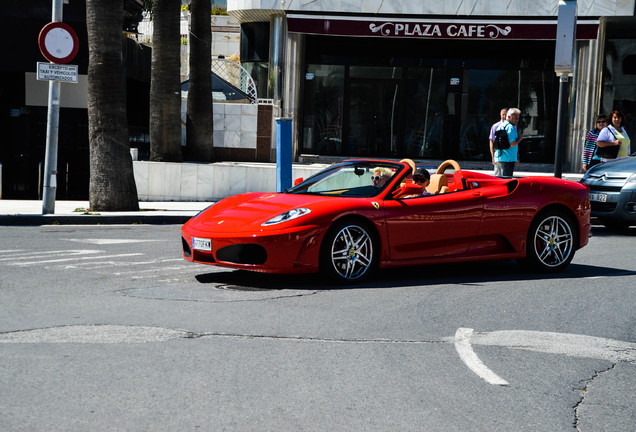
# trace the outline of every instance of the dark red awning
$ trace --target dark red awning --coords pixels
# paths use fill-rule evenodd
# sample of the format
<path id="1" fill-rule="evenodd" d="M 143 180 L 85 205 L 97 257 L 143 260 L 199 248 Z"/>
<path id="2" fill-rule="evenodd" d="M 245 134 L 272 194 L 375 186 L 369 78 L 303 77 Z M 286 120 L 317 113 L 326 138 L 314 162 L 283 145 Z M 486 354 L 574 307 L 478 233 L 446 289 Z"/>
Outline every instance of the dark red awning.
<path id="1" fill-rule="evenodd" d="M 333 16 L 290 14 L 287 17 L 289 32 L 337 36 L 438 39 L 503 40 L 545 40 L 556 39 L 557 20 L 518 20 L 456 19 L 448 19 L 414 18 L 376 17 Z M 576 34 L 576 39 L 597 39 L 599 20 L 578 20 Z"/>

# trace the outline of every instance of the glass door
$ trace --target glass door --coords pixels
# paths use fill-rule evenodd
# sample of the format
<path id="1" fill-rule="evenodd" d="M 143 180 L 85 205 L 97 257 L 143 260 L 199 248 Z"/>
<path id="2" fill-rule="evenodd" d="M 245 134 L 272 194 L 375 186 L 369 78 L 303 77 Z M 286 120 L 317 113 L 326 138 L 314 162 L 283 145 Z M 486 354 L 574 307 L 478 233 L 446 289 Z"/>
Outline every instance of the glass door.
<path id="1" fill-rule="evenodd" d="M 352 78 L 350 82 L 349 93 L 348 132 L 348 147 L 345 152 L 352 155 L 363 156 L 382 157 L 399 156 L 398 141 L 399 129 L 400 105 L 399 92 L 400 86 L 398 80 L 376 80 Z"/>

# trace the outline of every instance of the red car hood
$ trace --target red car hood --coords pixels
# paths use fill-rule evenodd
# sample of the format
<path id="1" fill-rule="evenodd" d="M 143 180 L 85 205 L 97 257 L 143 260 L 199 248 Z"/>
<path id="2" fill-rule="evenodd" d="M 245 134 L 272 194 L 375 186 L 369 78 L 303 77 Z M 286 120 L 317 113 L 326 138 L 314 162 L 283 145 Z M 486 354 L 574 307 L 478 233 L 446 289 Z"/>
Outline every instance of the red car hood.
<path id="1" fill-rule="evenodd" d="M 280 193 L 246 193 L 223 199 L 186 223 L 193 228 L 217 233 L 230 232 L 234 233 L 241 232 L 254 232 L 264 229 L 261 224 L 280 214 L 293 209 L 303 207 L 312 209 L 328 205 L 328 201 L 338 199 L 321 196 L 286 194 Z M 272 226 L 273 229 L 288 227 L 291 221 Z M 302 217 L 302 224 L 307 223 L 309 215 Z"/>

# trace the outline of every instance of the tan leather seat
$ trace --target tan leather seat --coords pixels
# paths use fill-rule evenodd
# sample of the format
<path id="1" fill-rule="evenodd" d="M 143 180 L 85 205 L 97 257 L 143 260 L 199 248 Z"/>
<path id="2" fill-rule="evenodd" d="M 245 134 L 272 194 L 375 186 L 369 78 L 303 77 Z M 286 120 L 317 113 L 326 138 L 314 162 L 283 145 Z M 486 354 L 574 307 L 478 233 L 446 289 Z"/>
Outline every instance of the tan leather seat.
<path id="1" fill-rule="evenodd" d="M 448 178 L 443 174 L 431 174 L 430 182 L 426 189 L 431 194 L 436 194 L 449 192 L 448 183 Z"/>

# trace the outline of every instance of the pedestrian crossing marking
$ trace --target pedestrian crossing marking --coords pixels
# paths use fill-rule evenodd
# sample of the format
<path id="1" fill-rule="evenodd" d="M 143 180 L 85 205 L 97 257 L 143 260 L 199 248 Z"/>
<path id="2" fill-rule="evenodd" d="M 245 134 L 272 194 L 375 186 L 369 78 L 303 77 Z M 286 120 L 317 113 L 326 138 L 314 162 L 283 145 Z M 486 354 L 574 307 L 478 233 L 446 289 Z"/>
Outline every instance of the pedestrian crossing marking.
<path id="1" fill-rule="evenodd" d="M 100 238 L 96 239 L 65 239 L 63 240 L 82 243 L 86 243 L 98 245 L 105 245 L 126 244 L 161 241 L 162 240 L 150 239 L 119 239 Z"/>

